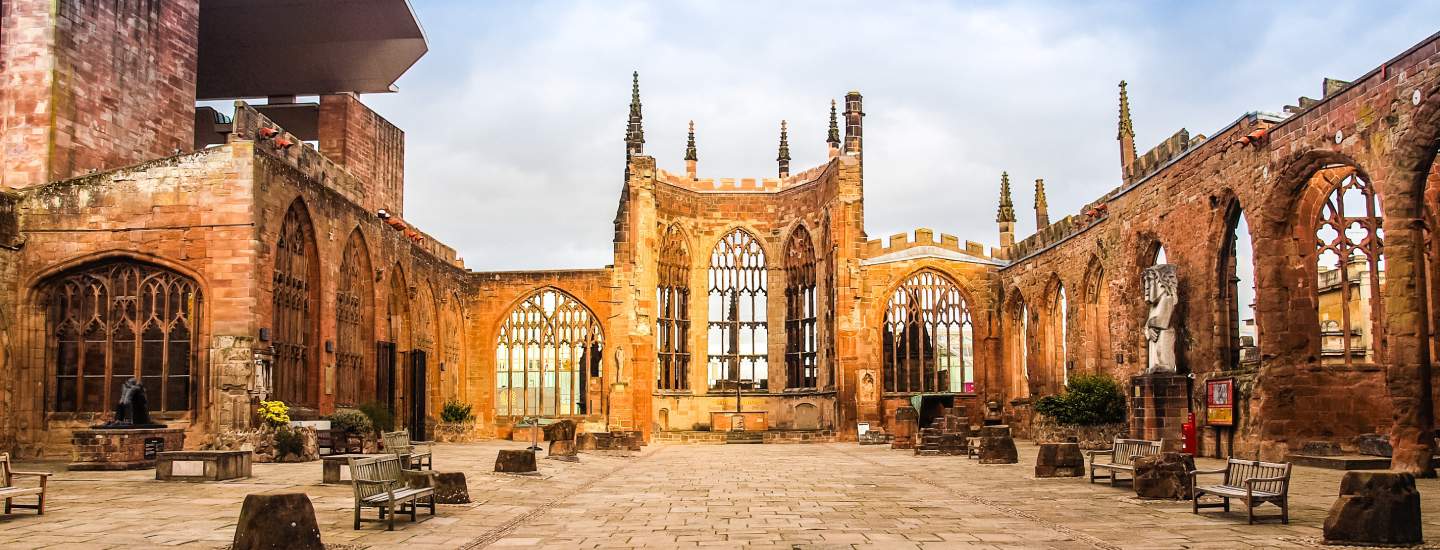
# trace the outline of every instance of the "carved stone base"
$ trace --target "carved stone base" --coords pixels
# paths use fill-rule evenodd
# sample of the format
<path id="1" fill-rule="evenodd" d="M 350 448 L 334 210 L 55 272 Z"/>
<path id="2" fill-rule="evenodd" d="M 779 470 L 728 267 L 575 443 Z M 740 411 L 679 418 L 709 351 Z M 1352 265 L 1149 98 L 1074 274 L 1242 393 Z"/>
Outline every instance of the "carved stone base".
<path id="1" fill-rule="evenodd" d="M 1188 411 L 1188 377 L 1180 374 L 1150 374 L 1131 377 L 1131 414 L 1130 437 L 1154 441 L 1165 440 L 1178 440 L 1182 437 L 1181 430 Z"/>
<path id="2" fill-rule="evenodd" d="M 116 470 L 145 469 L 155 467 L 159 452 L 183 450 L 186 431 L 181 428 L 152 428 L 148 429 L 85 429 L 72 432 L 72 463 L 67 467 L 71 470 Z"/>

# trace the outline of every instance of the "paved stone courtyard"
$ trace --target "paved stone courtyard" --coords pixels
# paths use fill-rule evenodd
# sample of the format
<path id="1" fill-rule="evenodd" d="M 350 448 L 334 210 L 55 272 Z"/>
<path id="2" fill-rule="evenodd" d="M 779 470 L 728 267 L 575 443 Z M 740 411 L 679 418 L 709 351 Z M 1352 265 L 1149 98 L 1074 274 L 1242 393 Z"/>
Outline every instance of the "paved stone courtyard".
<path id="1" fill-rule="evenodd" d="M 1036 446 L 1020 443 L 1021 464 L 983 466 L 962 457 L 915 457 L 909 452 L 849 444 L 795 445 L 651 446 L 636 455 L 582 453 L 580 464 L 543 460 L 539 477 L 490 474 L 497 449 L 524 447 L 518 442 L 436 446 L 437 469 L 466 471 L 474 504 L 440 506 L 439 516 L 399 525 L 393 533 L 374 523 L 352 531 L 349 485 L 320 485 L 321 464 L 255 464 L 253 479 L 205 484 L 153 481 L 153 470 L 129 472 L 67 472 L 57 463 L 21 464 L 20 468 L 62 471 L 51 480 L 51 508 L 44 517 L 24 511 L 0 518 L 0 548 L 136 548 L 166 546 L 226 548 L 245 494 L 270 491 L 304 491 L 312 498 L 326 543 L 348 547 L 425 549 L 503 547 L 579 548 L 686 547 L 818 548 L 1180 548 L 1312 547 L 1338 487 L 1340 471 L 1296 468 L 1291 524 L 1246 525 L 1242 506 L 1229 514 L 1192 515 L 1187 502 L 1138 501 L 1127 489 L 1090 484 L 1081 479 L 1035 479 L 1031 476 Z M 1440 480 L 1420 480 L 1427 534 L 1440 537 Z"/>

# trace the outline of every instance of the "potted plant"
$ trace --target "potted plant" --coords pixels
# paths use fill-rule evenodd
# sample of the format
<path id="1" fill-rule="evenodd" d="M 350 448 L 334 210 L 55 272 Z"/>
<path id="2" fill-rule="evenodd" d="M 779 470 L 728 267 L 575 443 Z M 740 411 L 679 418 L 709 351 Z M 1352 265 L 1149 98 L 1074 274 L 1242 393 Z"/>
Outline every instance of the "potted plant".
<path id="1" fill-rule="evenodd" d="M 464 442 L 469 440 L 475 418 L 473 412 L 472 405 L 461 402 L 457 399 L 451 398 L 443 404 L 441 412 L 441 422 L 436 426 L 435 433 L 437 441 L 446 442 Z"/>
<path id="2" fill-rule="evenodd" d="M 336 453 L 363 453 L 367 437 L 374 432 L 374 425 L 370 418 L 358 409 L 339 409 L 327 418 L 331 423 L 331 431 L 332 443 Z"/>

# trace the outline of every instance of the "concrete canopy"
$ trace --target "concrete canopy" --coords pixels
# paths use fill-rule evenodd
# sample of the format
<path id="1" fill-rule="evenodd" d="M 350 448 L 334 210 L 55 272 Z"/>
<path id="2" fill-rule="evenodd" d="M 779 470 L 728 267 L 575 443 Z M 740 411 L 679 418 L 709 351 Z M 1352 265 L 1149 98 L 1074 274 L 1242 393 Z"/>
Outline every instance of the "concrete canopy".
<path id="1" fill-rule="evenodd" d="M 201 2 L 197 94 L 199 100 L 353 92 L 374 93 L 395 91 L 393 83 L 428 50 L 422 29 L 407 0 L 206 0 Z"/>

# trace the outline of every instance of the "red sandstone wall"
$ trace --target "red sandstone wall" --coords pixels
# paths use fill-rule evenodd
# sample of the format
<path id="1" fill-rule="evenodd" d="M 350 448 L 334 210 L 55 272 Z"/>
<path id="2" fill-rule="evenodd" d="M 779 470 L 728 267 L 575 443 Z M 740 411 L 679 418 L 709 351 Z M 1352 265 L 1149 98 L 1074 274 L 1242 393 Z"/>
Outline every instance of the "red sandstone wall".
<path id="1" fill-rule="evenodd" d="M 18 188 L 127 165 L 190 149 L 193 139 L 195 81 L 198 35 L 198 0 L 97 2 L 77 0 L 7 0 L 7 39 L 0 55 L 6 59 L 4 114 L 6 118 L 4 186 Z"/>
<path id="2" fill-rule="evenodd" d="M 367 184 L 361 204 L 371 210 L 383 208 L 397 215 L 403 215 L 404 135 L 402 131 L 372 111 L 351 94 L 329 94 L 320 97 L 319 139 L 321 152 Z"/>

